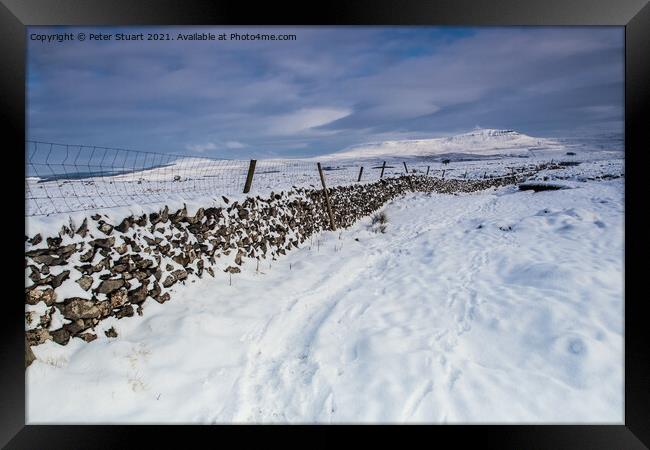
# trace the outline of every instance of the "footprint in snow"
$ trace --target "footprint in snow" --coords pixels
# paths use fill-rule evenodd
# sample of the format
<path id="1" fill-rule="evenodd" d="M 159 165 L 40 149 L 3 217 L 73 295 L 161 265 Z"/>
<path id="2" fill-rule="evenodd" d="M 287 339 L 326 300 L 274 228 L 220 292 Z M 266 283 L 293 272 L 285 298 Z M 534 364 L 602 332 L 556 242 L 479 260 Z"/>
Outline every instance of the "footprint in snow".
<path id="1" fill-rule="evenodd" d="M 569 352 L 576 355 L 580 355 L 586 353 L 586 346 L 582 339 L 578 338 L 574 338 L 569 341 L 568 348 Z"/>
<path id="2" fill-rule="evenodd" d="M 462 371 L 458 369 L 453 369 L 449 380 L 449 390 L 451 391 L 458 380 L 462 374 Z"/>

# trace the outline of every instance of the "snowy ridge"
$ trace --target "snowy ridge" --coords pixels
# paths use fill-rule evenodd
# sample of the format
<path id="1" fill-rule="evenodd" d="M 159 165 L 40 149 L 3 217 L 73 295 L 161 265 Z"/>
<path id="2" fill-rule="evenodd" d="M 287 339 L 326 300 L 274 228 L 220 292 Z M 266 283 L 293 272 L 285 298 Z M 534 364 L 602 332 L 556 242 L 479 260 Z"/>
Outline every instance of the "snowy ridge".
<path id="1" fill-rule="evenodd" d="M 484 155 L 522 156 L 533 155 L 535 150 L 566 150 L 566 146 L 553 139 L 532 137 L 512 130 L 484 129 L 477 129 L 470 132 L 448 137 L 414 140 L 400 140 L 361 144 L 349 147 L 340 152 L 326 155 L 326 158 L 364 158 L 394 156 L 436 156 L 453 153 Z"/>

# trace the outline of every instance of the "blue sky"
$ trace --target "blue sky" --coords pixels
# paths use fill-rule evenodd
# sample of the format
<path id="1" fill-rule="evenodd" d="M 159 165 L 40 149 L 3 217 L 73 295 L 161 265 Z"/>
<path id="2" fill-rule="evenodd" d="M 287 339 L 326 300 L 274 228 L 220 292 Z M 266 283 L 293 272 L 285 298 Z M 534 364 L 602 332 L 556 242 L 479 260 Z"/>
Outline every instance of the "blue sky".
<path id="1" fill-rule="evenodd" d="M 434 137 L 468 131 L 476 127 L 512 129 L 535 136 L 565 137 L 624 132 L 624 31 L 622 27 L 530 27 L 502 28 L 404 27 L 131 27 L 127 28 L 29 27 L 28 36 L 27 114 L 29 139 L 227 158 L 311 156 L 336 151 L 354 144 L 384 140 Z M 45 34 L 58 32 L 157 33 L 253 33 L 296 34 L 296 41 L 80 41 L 44 43 L 28 39 L 31 33 Z"/>

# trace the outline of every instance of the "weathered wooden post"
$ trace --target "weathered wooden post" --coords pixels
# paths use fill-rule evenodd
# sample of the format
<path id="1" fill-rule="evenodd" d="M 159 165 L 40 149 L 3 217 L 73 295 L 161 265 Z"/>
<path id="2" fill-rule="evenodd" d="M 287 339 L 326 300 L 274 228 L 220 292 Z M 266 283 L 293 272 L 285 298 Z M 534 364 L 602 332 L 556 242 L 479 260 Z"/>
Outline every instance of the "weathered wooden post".
<path id="1" fill-rule="evenodd" d="M 359 173 L 357 182 L 360 182 L 361 180 L 362 175 L 363 171 L 363 166 L 361 166 L 360 171 Z"/>
<path id="2" fill-rule="evenodd" d="M 256 164 L 256 160 L 251 160 L 250 162 L 246 180 L 244 189 L 243 193 L 249 193 L 252 183 L 254 173 Z"/>
<path id="3" fill-rule="evenodd" d="M 486 177 L 486 172 L 485 170 L 483 177 L 484 180 Z"/>
<path id="4" fill-rule="evenodd" d="M 408 175 L 408 171 L 407 166 L 405 162 L 403 162 L 404 167 L 405 169 L 405 171 Z"/>
<path id="5" fill-rule="evenodd" d="M 428 176 L 430 170 L 430 166 L 427 166 L 427 169 L 426 176 Z"/>
<path id="6" fill-rule="evenodd" d="M 443 169 L 442 175 L 441 179 L 445 180 L 444 179 L 446 169 Z"/>
<path id="7" fill-rule="evenodd" d="M 384 171 L 386 166 L 386 161 L 383 161 L 383 164 L 381 170 L 380 179 L 383 178 Z"/>
<path id="8" fill-rule="evenodd" d="M 317 165 L 325 197 L 327 210 L 329 216 L 331 229 L 333 231 L 335 231 L 335 225 L 332 211 L 328 193 L 322 168 L 320 162 L 318 162 Z"/>

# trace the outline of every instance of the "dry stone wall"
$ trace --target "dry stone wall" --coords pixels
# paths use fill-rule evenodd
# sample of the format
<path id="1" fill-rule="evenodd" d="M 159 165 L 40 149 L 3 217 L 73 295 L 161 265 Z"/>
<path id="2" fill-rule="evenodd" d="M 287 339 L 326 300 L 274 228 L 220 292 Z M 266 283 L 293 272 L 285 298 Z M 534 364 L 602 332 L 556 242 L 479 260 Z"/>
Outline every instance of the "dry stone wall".
<path id="1" fill-rule="evenodd" d="M 329 222 L 322 190 L 295 188 L 288 192 L 272 193 L 268 198 L 250 197 L 241 202 L 232 202 L 224 197 L 225 207 L 201 208 L 191 217 L 185 208 L 172 212 L 166 207 L 157 213 L 126 217 L 118 223 L 108 223 L 101 213 L 85 219 L 80 226 L 64 226 L 57 235 L 46 237 L 39 235 L 26 237 L 25 265 L 27 278 L 25 294 L 28 348 L 51 340 L 65 346 L 73 336 L 89 342 L 97 338 L 93 328 L 103 319 L 112 316 L 120 318 L 143 314 L 144 305 L 152 300 L 161 303 L 171 300 L 172 287 L 191 278 L 214 277 L 216 269 L 232 274 L 240 272 L 240 266 L 251 260 L 277 257 L 298 246 L 315 233 L 329 229 Z M 410 191 L 433 192 L 468 192 L 515 183 L 517 176 L 474 181 L 446 180 L 423 176 L 403 176 L 374 182 L 328 189 L 337 228 L 349 227 L 359 219 L 381 208 L 386 202 Z"/>

